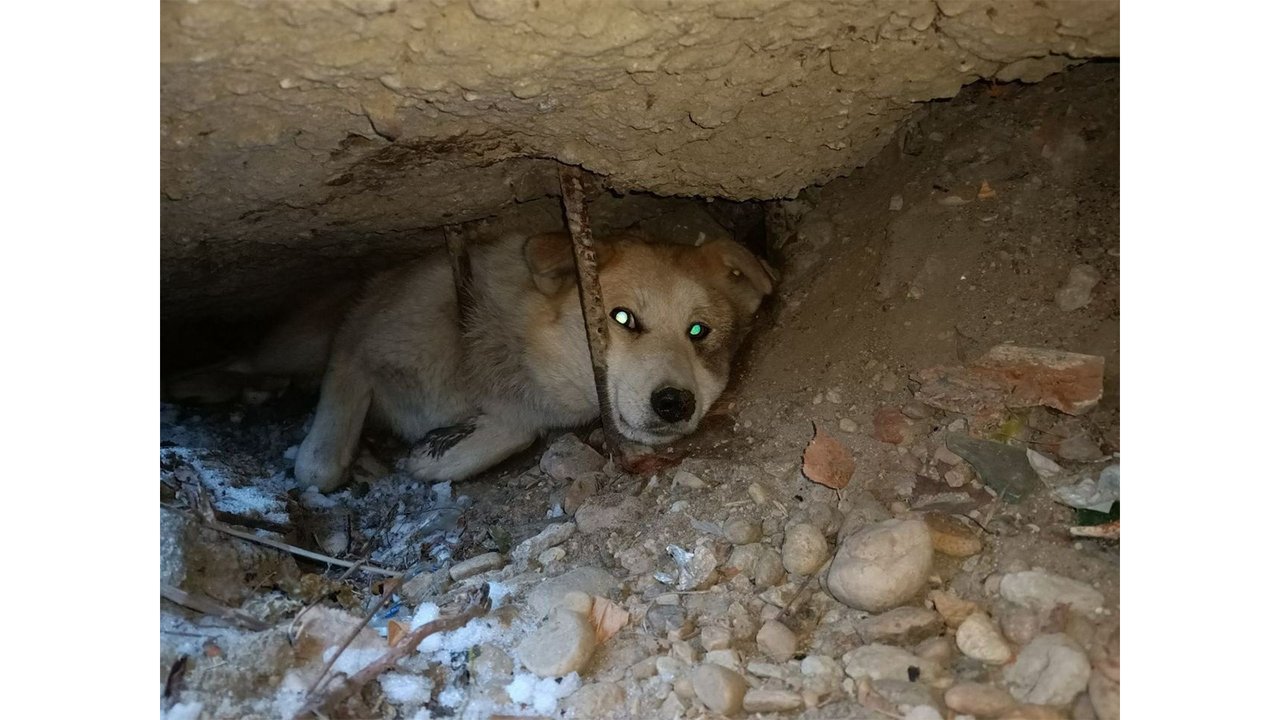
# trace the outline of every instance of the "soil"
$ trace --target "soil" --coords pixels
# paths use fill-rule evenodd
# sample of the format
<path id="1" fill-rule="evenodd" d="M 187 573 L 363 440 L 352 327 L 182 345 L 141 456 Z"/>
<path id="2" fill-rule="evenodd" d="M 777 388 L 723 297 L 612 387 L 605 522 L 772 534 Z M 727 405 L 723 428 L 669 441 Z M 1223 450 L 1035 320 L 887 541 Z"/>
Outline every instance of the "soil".
<path id="1" fill-rule="evenodd" d="M 1036 568 L 1090 584 L 1105 597 L 1105 610 L 1074 629 L 1061 615 L 1041 623 L 1040 632 L 1065 628 L 1088 652 L 1098 651 L 1119 616 L 1119 541 L 1073 538 L 1080 516 L 1040 487 L 1016 504 L 995 496 L 967 464 L 948 465 L 937 458 L 947 432 L 964 432 L 1035 450 L 1061 463 L 1065 478 L 1094 477 L 1119 457 L 1119 64 L 1091 63 L 1033 85 L 983 83 L 927 108 L 869 165 L 784 204 L 791 230 L 773 250 L 784 276 L 736 370 L 734 381 L 701 430 L 668 451 L 683 461 L 649 476 L 624 475 L 607 466 L 595 494 L 618 493 L 637 497 L 642 511 L 603 533 L 576 533 L 560 546 L 565 556 L 480 575 L 510 591 L 497 605 L 523 613 L 481 644 L 508 655 L 539 618 L 524 617 L 528 592 L 541 581 L 578 567 L 597 566 L 614 576 L 611 597 L 631 612 L 632 623 L 600 647 L 574 683 L 619 685 L 621 697 L 589 706 L 585 689 L 541 713 L 501 692 L 517 675 L 478 671 L 475 647 L 433 667 L 423 654 L 410 665 L 435 683 L 426 696 L 399 703 L 375 682 L 328 717 L 489 717 L 488 713 L 617 717 L 700 716 L 706 708 L 679 680 L 636 670 L 648 658 L 704 654 L 696 630 L 743 612 L 756 622 L 782 599 L 803 653 L 839 657 L 862 643 L 833 618 L 847 612 L 816 583 L 791 575 L 774 588 L 754 588 L 724 569 L 729 546 L 715 531 L 733 519 L 761 520 L 765 545 L 778 549 L 788 526 L 837 510 L 829 542 L 834 551 L 842 518 L 872 509 L 901 517 L 928 510 L 950 516 L 983 544 L 981 552 L 965 559 L 936 554 L 929 584 L 910 605 L 929 607 L 928 590 L 943 589 L 1000 613 L 1007 609 L 991 587 L 1005 574 Z M 202 486 L 222 519 L 323 553 L 428 574 L 485 552 L 509 550 L 549 525 L 571 520 L 564 508 L 569 485 L 547 477 L 537 466 L 542 444 L 473 481 L 429 487 L 395 471 L 403 447 L 374 437 L 366 443 L 352 486 L 327 498 L 293 488 L 288 456 L 302 438 L 313 398 L 291 396 L 264 404 L 214 408 L 162 406 L 161 504 L 185 508 L 184 482 Z M 164 702 L 172 717 L 275 717 L 297 706 L 282 689 L 306 662 L 284 628 L 311 601 L 361 615 L 384 579 L 298 559 L 296 568 L 258 575 L 246 589 L 244 573 L 211 574 L 227 562 L 199 562 L 197 547 L 184 547 L 186 566 L 173 583 L 224 601 L 274 626 L 256 633 L 166 602 L 161 615 L 161 683 L 185 655 L 186 668 Z M 1102 356 L 1105 360 L 1103 396 L 1095 409 L 1076 417 L 1043 407 L 1012 409 L 993 419 L 937 410 L 915 401 L 913 376 L 927 367 L 965 365 L 1002 343 Z M 841 492 L 815 484 L 799 468 L 816 423 L 850 450 L 857 464 L 851 484 Z M 693 552 L 700 540 L 713 545 L 721 571 L 710 585 L 669 598 L 674 589 L 655 576 L 679 574 L 668 545 Z M 881 717 L 847 683 L 798 710 L 764 714 L 795 718 Z M 1084 308 L 1063 311 L 1054 297 L 1074 266 L 1092 266 L 1101 277 Z M 783 688 L 788 681 L 751 671 L 749 661 L 762 659 L 751 634 L 734 640 L 751 687 Z M 897 710 L 930 703 L 945 715 L 940 684 L 919 698 L 888 684 L 874 689 Z M 1001 684 L 1000 670 L 973 666 L 955 653 L 948 678 Z M 693 630 L 664 632 L 650 623 L 654 607 L 679 607 Z M 886 414 L 885 407 L 910 415 L 901 443 L 882 442 Z M 412 617 L 415 601 L 447 605 L 459 595 L 447 589 L 417 598 L 400 597 L 401 618 Z M 1088 708 L 1087 692 L 1059 711 L 1108 717 L 1106 708 Z M 243 542 L 203 531 L 202 541 L 240 548 Z M 672 481 L 683 470 L 702 484 Z"/>

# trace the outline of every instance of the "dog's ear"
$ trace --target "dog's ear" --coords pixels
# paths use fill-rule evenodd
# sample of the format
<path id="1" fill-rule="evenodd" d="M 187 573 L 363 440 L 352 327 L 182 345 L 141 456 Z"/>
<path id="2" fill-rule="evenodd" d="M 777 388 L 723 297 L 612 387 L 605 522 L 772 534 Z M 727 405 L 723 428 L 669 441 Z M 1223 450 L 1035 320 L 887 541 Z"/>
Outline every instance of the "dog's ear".
<path id="1" fill-rule="evenodd" d="M 740 244 L 729 240 L 714 240 L 700 247 L 698 251 L 705 254 L 724 275 L 726 286 L 734 297 L 745 305 L 749 314 L 755 312 L 764 296 L 772 294 L 777 273 L 765 263 Z"/>
<path id="2" fill-rule="evenodd" d="M 574 251 L 570 235 L 563 231 L 532 236 L 526 242 L 524 249 L 525 259 L 535 285 L 539 291 L 546 295 L 555 295 L 568 283 L 572 283 L 575 274 Z M 594 244 L 599 265 L 604 265 L 612 254 L 609 244 L 598 241 Z"/>

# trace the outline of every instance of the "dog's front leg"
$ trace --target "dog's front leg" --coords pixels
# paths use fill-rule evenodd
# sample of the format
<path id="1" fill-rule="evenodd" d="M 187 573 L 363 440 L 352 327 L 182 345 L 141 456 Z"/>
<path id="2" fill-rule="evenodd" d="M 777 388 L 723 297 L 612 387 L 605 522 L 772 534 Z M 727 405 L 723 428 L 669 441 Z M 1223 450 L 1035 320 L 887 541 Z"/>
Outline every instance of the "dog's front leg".
<path id="1" fill-rule="evenodd" d="M 462 480 L 491 467 L 532 444 L 539 434 L 534 429 L 503 421 L 491 415 L 482 414 L 466 422 L 432 431 L 414 448 L 408 460 L 407 469 L 414 478 L 423 481 L 448 480 Z"/>
<path id="2" fill-rule="evenodd" d="M 299 449 L 295 463 L 295 476 L 302 485 L 315 487 L 323 492 L 333 491 L 341 485 L 358 443 L 372 397 L 372 385 L 368 377 L 351 358 L 335 354 L 324 377 L 320 399 L 311 428 Z"/>

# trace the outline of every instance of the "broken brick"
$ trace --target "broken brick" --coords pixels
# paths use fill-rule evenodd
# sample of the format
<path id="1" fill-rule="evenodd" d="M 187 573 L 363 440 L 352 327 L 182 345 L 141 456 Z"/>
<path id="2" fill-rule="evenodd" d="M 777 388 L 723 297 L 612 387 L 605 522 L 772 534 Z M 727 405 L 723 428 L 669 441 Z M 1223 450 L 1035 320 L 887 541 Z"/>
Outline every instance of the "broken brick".
<path id="1" fill-rule="evenodd" d="M 922 385 L 915 394 L 918 401 L 943 410 L 973 415 L 986 415 L 1008 408 L 1019 408 L 1043 405 L 1073 415 L 1078 415 L 1094 407 L 1101 398 L 1104 362 L 1103 357 L 1049 349 L 999 345 L 966 367 L 942 366 L 923 370 L 912 377 Z"/>

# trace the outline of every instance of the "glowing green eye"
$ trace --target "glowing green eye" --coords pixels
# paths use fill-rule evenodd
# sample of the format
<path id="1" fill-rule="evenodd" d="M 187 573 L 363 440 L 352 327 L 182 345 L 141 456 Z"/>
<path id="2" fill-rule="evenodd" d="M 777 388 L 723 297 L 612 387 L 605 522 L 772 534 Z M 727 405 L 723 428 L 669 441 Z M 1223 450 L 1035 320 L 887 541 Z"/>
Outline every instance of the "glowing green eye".
<path id="1" fill-rule="evenodd" d="M 688 333 L 691 338 L 695 340 L 700 340 L 704 338 L 709 334 L 711 329 L 707 326 L 699 322 L 695 322 L 688 328 Z"/>
<path id="2" fill-rule="evenodd" d="M 637 330 L 636 320 L 634 314 L 628 309 L 619 307 L 614 309 L 610 313 L 610 317 L 619 324 L 631 330 Z"/>

